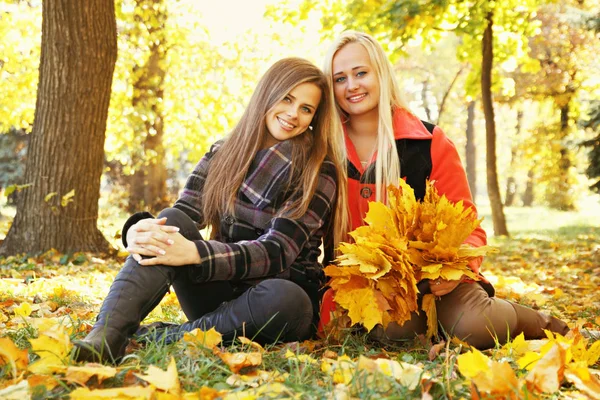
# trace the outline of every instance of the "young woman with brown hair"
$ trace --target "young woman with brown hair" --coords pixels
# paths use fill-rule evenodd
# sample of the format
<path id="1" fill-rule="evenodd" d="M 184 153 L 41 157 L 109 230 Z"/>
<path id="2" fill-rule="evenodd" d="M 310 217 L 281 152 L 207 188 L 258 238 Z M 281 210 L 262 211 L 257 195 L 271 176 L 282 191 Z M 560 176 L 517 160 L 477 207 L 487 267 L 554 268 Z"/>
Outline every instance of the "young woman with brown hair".
<path id="1" fill-rule="evenodd" d="M 336 241 L 344 234 L 341 227 L 346 226 L 345 175 L 344 160 L 335 130 L 340 129 L 327 79 L 317 67 L 302 58 L 288 58 L 275 63 L 261 79 L 240 121 L 226 138 L 214 144 L 192 172 L 180 197 L 173 207 L 162 211 L 156 219 L 148 213 L 138 213 L 129 218 L 123 229 L 123 242 L 130 255 L 112 285 L 91 332 L 82 340 L 76 343 L 78 360 L 118 361 L 123 355 L 129 337 L 137 331 L 142 320 L 157 305 L 172 285 L 189 322 L 180 325 L 158 324 L 150 336 L 155 340 L 176 341 L 187 331 L 197 328 L 206 330 L 214 327 L 227 342 L 240 334 L 264 343 L 307 339 L 313 333 L 318 311 L 319 298 L 318 291 L 322 283 L 322 267 L 318 261 L 322 239 L 327 233 Z M 211 227 L 211 240 L 203 239 L 198 231 L 205 226 Z"/>

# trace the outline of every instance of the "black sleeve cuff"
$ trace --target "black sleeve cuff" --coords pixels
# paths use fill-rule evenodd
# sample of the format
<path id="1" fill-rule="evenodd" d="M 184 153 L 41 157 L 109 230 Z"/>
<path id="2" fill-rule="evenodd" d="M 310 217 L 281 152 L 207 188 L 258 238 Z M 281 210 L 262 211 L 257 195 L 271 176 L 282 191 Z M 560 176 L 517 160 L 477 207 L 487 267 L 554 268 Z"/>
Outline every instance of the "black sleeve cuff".
<path id="1" fill-rule="evenodd" d="M 152 218 L 154 218 L 154 216 L 148 212 L 137 212 L 128 218 L 124 225 L 122 229 L 122 241 L 125 248 L 129 247 L 128 246 L 126 238 L 128 229 L 138 222 L 143 219 Z"/>

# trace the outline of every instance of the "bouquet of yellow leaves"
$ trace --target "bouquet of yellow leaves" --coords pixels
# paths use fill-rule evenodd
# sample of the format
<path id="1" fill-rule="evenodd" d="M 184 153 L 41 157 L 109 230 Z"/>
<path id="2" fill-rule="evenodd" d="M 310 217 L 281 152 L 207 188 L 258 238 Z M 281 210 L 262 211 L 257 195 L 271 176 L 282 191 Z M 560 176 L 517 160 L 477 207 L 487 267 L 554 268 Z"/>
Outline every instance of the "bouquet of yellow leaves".
<path id="1" fill-rule="evenodd" d="M 462 243 L 479 225 L 482 220 L 477 218 L 473 209 L 464 207 L 462 202 L 452 203 L 444 196 L 439 196 L 433 184 L 428 180 L 424 200 L 419 202 L 415 199 L 414 190 L 401 179 L 398 187 L 388 186 L 387 191 L 389 206 L 379 202 L 371 202 L 365 220 L 366 224 L 349 233 L 355 243 L 342 243 L 339 247 L 341 255 L 336 258 L 336 264 L 325 267 L 325 272 L 330 278 L 329 286 L 333 289 L 335 302 L 343 315 L 349 317 L 351 326 L 360 323 L 369 331 L 378 323 L 386 327 L 392 321 L 401 325 L 410 319 L 412 312 L 419 312 L 417 302 L 418 291 L 417 283 L 424 279 L 458 280 L 464 276 L 479 281 L 479 276 L 472 271 L 468 264 L 471 260 L 489 253 L 491 248 L 487 246 L 476 248 Z M 437 332 L 437 316 L 435 312 L 435 299 L 433 295 L 425 295 L 422 308 L 428 315 L 428 337 Z"/>

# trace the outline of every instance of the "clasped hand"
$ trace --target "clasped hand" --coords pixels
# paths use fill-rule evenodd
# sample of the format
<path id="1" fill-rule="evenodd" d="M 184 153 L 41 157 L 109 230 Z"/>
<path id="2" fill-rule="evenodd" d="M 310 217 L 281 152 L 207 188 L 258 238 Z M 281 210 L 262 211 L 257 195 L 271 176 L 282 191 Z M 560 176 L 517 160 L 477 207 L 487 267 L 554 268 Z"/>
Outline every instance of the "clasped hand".
<path id="1" fill-rule="evenodd" d="M 128 246 L 126 250 L 131 254 L 134 259 L 144 266 L 153 265 L 162 265 L 177 266 L 193 264 L 199 262 L 199 257 L 194 243 L 180 234 L 178 227 L 165 225 L 167 218 L 154 219 L 148 218 L 139 221 L 128 229 L 126 238 Z M 152 258 L 143 258 L 140 256 L 146 256 Z"/>

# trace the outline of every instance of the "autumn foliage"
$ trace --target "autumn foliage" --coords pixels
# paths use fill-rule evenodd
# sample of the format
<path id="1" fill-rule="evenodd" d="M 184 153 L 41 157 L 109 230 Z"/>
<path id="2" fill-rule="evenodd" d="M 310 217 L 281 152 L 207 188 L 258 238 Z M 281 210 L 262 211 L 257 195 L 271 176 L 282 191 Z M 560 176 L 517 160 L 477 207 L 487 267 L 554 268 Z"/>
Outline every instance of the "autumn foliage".
<path id="1" fill-rule="evenodd" d="M 491 251 L 487 246 L 476 248 L 464 244 L 465 240 L 481 222 L 472 208 L 464 207 L 462 202 L 452 203 L 443 195 L 439 195 L 432 182 L 427 182 L 426 193 L 423 201 L 417 201 L 412 188 L 401 179 L 398 187 L 391 185 L 387 188 L 388 205 L 378 202 L 371 202 L 365 220 L 366 224 L 349 233 L 355 243 L 342 243 L 339 248 L 341 254 L 336 260 L 336 264 L 325 267 L 325 272 L 331 279 L 329 284 L 334 292 L 334 299 L 343 311 L 333 319 L 336 327 L 349 316 L 351 326 L 360 323 L 369 331 L 379 323 L 385 327 L 392 321 L 401 325 L 411 318 L 411 313 L 419 312 L 417 302 L 419 291 L 416 284 L 423 279 L 459 280 L 465 277 L 478 281 L 479 276 L 471 270 L 468 262 Z M 427 313 L 429 321 L 429 335 L 436 331 L 435 302 L 431 295 L 426 295 L 422 306 Z"/>

